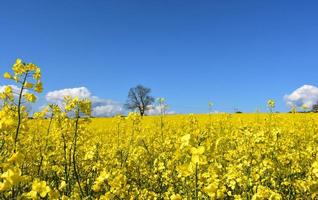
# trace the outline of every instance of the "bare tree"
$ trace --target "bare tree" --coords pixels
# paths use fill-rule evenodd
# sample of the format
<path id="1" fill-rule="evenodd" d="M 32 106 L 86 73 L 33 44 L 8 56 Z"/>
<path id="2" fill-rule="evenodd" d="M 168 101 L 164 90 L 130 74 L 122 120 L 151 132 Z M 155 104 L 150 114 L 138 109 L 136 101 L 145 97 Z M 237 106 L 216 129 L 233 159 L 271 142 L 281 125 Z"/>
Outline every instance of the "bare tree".
<path id="1" fill-rule="evenodd" d="M 318 102 L 316 102 L 312 107 L 311 111 L 317 113 L 318 111 Z"/>
<path id="2" fill-rule="evenodd" d="M 138 110 L 141 116 L 143 116 L 147 110 L 153 104 L 155 100 L 151 95 L 150 97 L 151 89 L 146 87 L 145 87 L 141 85 L 137 85 L 137 86 L 130 89 L 128 95 L 127 104 L 126 102 L 125 107 L 131 110 Z"/>

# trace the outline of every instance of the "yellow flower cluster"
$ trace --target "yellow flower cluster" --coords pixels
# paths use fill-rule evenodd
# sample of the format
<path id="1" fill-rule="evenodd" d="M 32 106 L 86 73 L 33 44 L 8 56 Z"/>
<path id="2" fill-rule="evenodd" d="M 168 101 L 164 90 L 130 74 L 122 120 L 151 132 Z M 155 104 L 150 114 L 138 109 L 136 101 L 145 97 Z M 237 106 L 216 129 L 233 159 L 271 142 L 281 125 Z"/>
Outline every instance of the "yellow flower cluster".
<path id="1" fill-rule="evenodd" d="M 13 74 L 5 73 L 4 77 L 15 81 L 19 89 L 18 94 L 13 92 L 13 87 L 6 87 L 1 94 L 0 125 L 0 199 L 165 199 L 169 200 L 194 199 L 270 199 L 274 200 L 285 199 L 316 199 L 318 192 L 318 117 L 312 113 L 301 113 L 279 114 L 274 113 L 238 114 L 176 115 L 171 116 L 167 115 L 148 117 L 142 117 L 135 113 L 130 113 L 127 117 L 119 116 L 112 118 L 90 118 L 91 102 L 87 99 L 66 97 L 63 105 L 49 105 L 31 118 L 21 99 L 33 102 L 37 99 L 31 95 L 42 90 L 40 69 L 35 64 L 26 64 L 18 59 L 13 66 Z M 275 106 L 275 102 L 270 100 L 267 105 L 272 110 Z"/>

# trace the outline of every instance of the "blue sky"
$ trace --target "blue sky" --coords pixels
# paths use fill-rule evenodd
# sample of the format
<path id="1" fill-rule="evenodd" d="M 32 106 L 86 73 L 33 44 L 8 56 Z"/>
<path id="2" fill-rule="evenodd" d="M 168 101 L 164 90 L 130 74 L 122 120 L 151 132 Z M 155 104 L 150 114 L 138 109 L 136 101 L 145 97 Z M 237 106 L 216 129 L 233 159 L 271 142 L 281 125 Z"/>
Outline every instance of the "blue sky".
<path id="1" fill-rule="evenodd" d="M 138 84 L 143 84 L 151 88 L 155 97 L 165 97 L 175 112 L 207 112 L 207 101 L 213 101 L 216 110 L 230 112 L 237 108 L 245 112 L 252 112 L 259 108 L 264 110 L 267 99 L 276 99 L 278 110 L 286 112 L 287 108 L 283 96 L 304 85 L 318 85 L 318 50 L 318 22 L 317 1 L 236 1 L 232 0 L 216 1 L 153 1 L 130 1 L 107 0 L 85 1 L 81 0 L 41 1 L 19 1 L 12 0 L 0 2 L 0 74 L 8 70 L 18 56 L 27 62 L 33 62 L 42 68 L 45 90 L 41 102 L 47 92 L 65 88 L 86 87 L 94 95 L 104 99 L 111 99 L 118 102 L 125 102 L 129 88 Z M 0 78 L 0 86 L 9 83 Z"/>

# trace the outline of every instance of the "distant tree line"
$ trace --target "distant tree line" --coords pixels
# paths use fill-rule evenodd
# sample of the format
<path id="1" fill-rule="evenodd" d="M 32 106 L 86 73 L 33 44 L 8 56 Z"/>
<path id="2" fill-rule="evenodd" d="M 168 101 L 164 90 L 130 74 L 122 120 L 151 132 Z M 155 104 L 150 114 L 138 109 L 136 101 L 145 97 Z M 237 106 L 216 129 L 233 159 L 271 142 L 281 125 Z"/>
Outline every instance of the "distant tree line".
<path id="1" fill-rule="evenodd" d="M 128 109 L 130 110 L 139 112 L 141 116 L 144 116 L 149 109 L 151 109 L 155 101 L 155 99 L 151 94 L 151 89 L 140 84 L 136 86 L 129 89 L 128 96 L 126 103 L 124 106 Z M 311 112 L 318 113 L 318 100 L 312 107 L 311 109 L 305 109 L 302 111 L 297 111 L 301 113 Z M 242 113 L 242 111 L 241 111 L 236 108 L 235 107 L 234 112 L 235 113 Z M 289 112 L 294 112 L 292 111 L 291 111 Z"/>

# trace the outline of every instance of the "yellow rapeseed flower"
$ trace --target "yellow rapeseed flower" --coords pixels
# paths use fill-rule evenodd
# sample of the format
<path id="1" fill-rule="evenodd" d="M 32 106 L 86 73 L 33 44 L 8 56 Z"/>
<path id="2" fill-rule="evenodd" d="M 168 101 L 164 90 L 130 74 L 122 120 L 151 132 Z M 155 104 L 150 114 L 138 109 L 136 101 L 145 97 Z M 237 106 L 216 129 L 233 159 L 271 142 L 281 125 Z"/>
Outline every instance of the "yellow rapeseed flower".
<path id="1" fill-rule="evenodd" d="M 4 78 L 9 79 L 13 78 L 12 77 L 10 73 L 6 72 L 4 74 Z"/>

